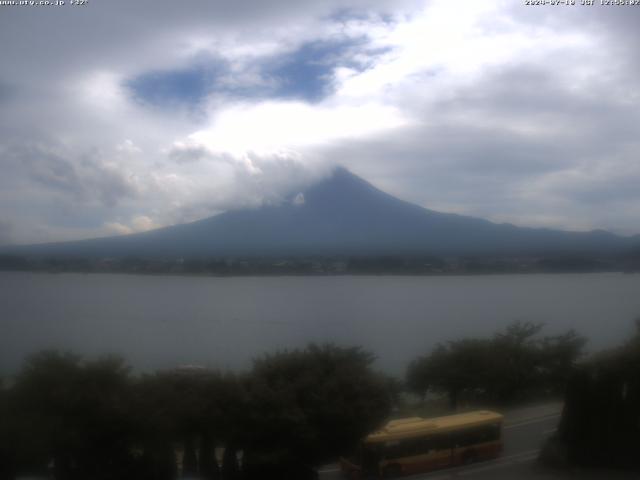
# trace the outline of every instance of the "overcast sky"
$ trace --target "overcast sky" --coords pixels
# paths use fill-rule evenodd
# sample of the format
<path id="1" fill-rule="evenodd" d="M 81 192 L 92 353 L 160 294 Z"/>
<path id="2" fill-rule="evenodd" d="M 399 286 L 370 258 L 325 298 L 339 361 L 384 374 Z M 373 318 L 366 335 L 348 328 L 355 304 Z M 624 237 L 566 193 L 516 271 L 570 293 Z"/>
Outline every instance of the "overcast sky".
<path id="1" fill-rule="evenodd" d="M 334 0 L 136 0 L 89 0 L 86 6 L 68 5 L 62 6 L 0 6 L 0 244 L 51 241 L 132 232 L 203 218 L 228 209 L 278 201 L 283 195 L 322 176 L 334 165 L 343 165 L 387 192 L 432 209 L 483 217 L 498 222 L 581 230 L 600 228 L 624 234 L 640 233 L 640 6 L 542 6 L 526 6 L 523 0 L 492 1 Z"/>

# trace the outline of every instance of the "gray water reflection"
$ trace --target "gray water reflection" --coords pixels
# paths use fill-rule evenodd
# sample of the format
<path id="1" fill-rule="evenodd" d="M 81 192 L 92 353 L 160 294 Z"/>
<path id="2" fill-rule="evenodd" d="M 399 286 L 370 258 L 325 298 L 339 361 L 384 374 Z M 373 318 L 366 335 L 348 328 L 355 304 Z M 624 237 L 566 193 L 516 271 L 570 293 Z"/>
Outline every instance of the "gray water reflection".
<path id="1" fill-rule="evenodd" d="M 113 275 L 0 273 L 0 373 L 14 372 L 26 354 L 45 348 L 70 349 L 82 354 L 113 353 L 123 354 L 137 369 L 153 369 L 188 364 L 237 369 L 247 367 L 254 356 L 277 349 L 301 346 L 310 341 L 332 341 L 345 345 L 359 344 L 379 356 L 378 366 L 390 373 L 402 373 L 408 361 L 443 340 L 472 335 L 488 335 L 516 319 L 546 322 L 548 334 L 572 328 L 589 337 L 591 349 L 615 345 L 634 330 L 632 320 L 640 314 L 640 275 L 608 274 L 462 276 L 440 277 L 267 277 L 233 278 Z"/>

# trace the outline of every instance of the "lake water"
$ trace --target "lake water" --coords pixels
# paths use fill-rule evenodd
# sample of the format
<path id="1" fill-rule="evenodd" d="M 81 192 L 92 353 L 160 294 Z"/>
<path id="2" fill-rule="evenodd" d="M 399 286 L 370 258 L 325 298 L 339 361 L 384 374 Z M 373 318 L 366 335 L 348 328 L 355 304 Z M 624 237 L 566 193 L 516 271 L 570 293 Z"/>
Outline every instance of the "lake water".
<path id="1" fill-rule="evenodd" d="M 377 366 L 390 374 L 402 374 L 409 360 L 430 350 L 435 343 L 464 336 L 488 336 L 515 319 L 546 322 L 545 331 L 550 334 L 573 328 L 589 338 L 590 350 L 616 345 L 634 332 L 633 319 L 640 316 L 640 275 L 607 274 L 511 275 L 424 277 L 405 276 L 271 277 L 236 278 L 78 274 L 0 273 L 0 374 L 15 372 L 25 355 L 44 348 L 68 349 L 81 354 L 115 353 L 123 355 L 136 369 L 146 370 L 188 364 L 237 369 L 250 367 L 252 357 L 278 349 L 300 347 L 311 341 L 363 346 L 378 356 Z"/>

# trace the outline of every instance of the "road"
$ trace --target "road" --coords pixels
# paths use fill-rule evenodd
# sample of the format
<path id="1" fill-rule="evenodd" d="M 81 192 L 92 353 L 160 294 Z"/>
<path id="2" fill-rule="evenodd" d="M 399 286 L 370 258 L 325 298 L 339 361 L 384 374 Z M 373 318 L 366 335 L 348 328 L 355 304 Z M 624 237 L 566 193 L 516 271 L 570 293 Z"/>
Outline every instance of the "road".
<path id="1" fill-rule="evenodd" d="M 553 403 L 504 412 L 505 420 L 503 431 L 504 450 L 500 458 L 467 466 L 440 470 L 431 473 L 402 477 L 407 480 L 445 480 L 459 478 L 474 480 L 495 479 L 502 478 L 506 479 L 513 478 L 524 479 L 529 478 L 533 479 L 544 478 L 553 478 L 546 475 L 541 476 L 533 467 L 542 444 L 556 429 L 562 407 L 561 403 Z M 320 480 L 337 480 L 342 478 L 337 465 L 327 465 L 320 469 Z"/>

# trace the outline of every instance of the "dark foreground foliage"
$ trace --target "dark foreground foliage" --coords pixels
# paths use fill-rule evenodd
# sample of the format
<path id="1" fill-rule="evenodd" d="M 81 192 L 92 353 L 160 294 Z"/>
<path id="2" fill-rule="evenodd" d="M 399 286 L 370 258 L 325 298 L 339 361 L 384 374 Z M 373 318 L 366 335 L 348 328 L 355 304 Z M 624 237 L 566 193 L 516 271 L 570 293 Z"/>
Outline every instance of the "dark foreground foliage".
<path id="1" fill-rule="evenodd" d="M 208 480 L 316 478 L 315 466 L 353 451 L 359 440 L 387 419 L 401 386 L 372 370 L 373 355 L 358 348 L 310 345 L 304 349 L 280 352 L 257 358 L 250 372 L 240 375 L 192 367 L 135 376 L 120 358 L 110 357 L 90 361 L 69 353 L 41 352 L 28 359 L 16 377 L 0 383 L 0 480 L 13 480 L 19 475 L 40 475 L 59 480 L 169 480 L 196 475 Z M 585 341 L 573 331 L 554 336 L 542 336 L 540 324 L 516 323 L 488 339 L 464 339 L 437 346 L 430 354 L 413 361 L 407 372 L 407 388 L 423 396 L 430 391 L 447 393 L 454 408 L 460 399 L 504 403 L 563 393 L 567 388 L 566 405 L 554 447 L 567 463 L 609 466 L 637 466 L 640 455 L 640 324 L 637 335 L 625 346 L 576 365 Z"/>
<path id="2" fill-rule="evenodd" d="M 543 451 L 542 459 L 551 464 L 626 468 L 640 471 L 640 321 L 637 321 L 637 333 L 632 339 L 620 348 L 599 354 L 581 365 L 570 378 L 565 399 L 565 406 L 556 436 L 549 441 Z"/>
<path id="3" fill-rule="evenodd" d="M 122 360 L 115 358 L 87 361 L 71 354 L 43 352 L 31 357 L 11 384 L 5 383 L 0 391 L 0 480 L 13 479 L 19 474 L 48 475 L 57 480 L 118 480 L 134 479 L 165 480 L 196 474 L 205 479 L 274 478 L 311 478 L 317 463 L 352 449 L 359 439 L 385 419 L 391 409 L 386 380 L 371 369 L 373 356 L 356 348 L 311 345 L 305 349 L 279 353 L 259 358 L 250 374 L 239 376 L 195 368 L 187 368 L 134 377 Z"/>
<path id="4" fill-rule="evenodd" d="M 452 409 L 456 409 L 461 398 L 498 404 L 506 404 L 527 399 L 562 395 L 568 378 L 576 361 L 581 355 L 586 340 L 572 330 L 557 336 L 541 336 L 542 324 L 527 322 L 515 322 L 489 339 L 468 338 L 440 344 L 430 353 L 413 361 L 407 371 L 407 385 L 410 390 L 423 397 L 430 391 L 442 392 L 448 395 Z"/>

